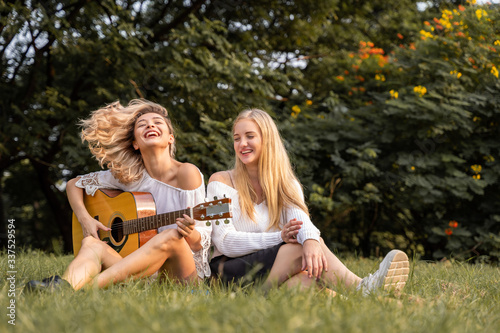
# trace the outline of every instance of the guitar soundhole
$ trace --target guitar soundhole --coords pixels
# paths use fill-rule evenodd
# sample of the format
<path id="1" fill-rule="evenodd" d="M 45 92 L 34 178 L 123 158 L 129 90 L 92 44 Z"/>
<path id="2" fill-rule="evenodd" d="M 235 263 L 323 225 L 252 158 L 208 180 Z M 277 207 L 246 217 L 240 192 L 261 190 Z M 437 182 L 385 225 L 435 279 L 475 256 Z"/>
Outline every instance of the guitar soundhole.
<path id="1" fill-rule="evenodd" d="M 123 230 L 123 223 L 122 219 L 118 218 L 115 218 L 113 221 L 111 228 L 111 236 L 113 240 L 117 243 L 121 242 L 124 237 Z"/>

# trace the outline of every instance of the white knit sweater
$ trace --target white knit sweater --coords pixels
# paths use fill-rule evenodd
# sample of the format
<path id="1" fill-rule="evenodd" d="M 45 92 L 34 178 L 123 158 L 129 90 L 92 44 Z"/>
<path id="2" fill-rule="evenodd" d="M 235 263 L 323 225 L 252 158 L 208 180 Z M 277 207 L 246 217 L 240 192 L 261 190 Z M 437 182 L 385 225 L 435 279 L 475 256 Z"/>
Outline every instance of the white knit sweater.
<path id="1" fill-rule="evenodd" d="M 227 221 L 221 220 L 217 223 L 213 223 L 212 234 L 212 243 L 216 249 L 211 257 L 216 257 L 223 254 L 229 257 L 238 257 L 252 253 L 262 249 L 268 248 L 283 242 L 280 230 L 276 229 L 267 230 L 269 223 L 269 219 L 268 208 L 265 201 L 259 204 L 254 204 L 255 212 L 255 222 L 242 214 L 239 203 L 238 192 L 232 187 L 217 181 L 213 181 L 208 184 L 207 193 L 208 199 L 212 200 L 214 196 L 231 198 L 233 218 Z M 306 213 L 300 209 L 295 207 L 290 207 L 285 210 L 284 218 L 279 225 L 281 227 L 293 218 L 303 222 L 302 226 L 298 234 L 297 239 L 300 244 L 303 244 L 306 239 L 314 239 L 319 241 L 320 235 L 320 231 L 315 227 Z"/>

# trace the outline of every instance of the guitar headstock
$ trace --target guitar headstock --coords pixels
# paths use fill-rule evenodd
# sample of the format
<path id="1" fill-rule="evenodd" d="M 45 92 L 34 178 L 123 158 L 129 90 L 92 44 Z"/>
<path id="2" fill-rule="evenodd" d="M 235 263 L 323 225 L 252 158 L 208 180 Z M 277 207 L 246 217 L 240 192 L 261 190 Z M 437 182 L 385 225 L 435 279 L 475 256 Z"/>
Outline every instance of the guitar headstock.
<path id="1" fill-rule="evenodd" d="M 196 220 L 206 221 L 209 220 L 214 220 L 228 218 L 232 218 L 232 213 L 231 198 L 226 198 L 218 199 L 215 196 L 214 199 L 215 200 L 199 204 L 193 208 L 193 218 Z"/>

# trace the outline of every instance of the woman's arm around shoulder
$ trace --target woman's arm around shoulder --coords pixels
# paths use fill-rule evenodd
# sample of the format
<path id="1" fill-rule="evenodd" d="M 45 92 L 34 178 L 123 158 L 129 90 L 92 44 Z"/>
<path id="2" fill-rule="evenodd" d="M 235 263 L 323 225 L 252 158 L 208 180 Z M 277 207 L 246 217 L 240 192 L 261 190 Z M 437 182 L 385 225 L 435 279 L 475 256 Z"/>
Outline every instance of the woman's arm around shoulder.
<path id="1" fill-rule="evenodd" d="M 198 168 L 194 165 L 190 163 L 182 163 L 179 167 L 177 174 L 178 187 L 184 190 L 194 190 L 198 188 L 202 185 L 202 177 L 200 172 Z"/>

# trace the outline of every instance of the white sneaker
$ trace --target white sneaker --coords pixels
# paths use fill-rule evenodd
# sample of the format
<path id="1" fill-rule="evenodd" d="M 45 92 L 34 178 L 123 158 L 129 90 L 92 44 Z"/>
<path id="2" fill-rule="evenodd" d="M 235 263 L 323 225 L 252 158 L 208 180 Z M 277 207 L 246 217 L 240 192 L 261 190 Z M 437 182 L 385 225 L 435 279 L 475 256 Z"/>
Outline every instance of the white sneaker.
<path id="1" fill-rule="evenodd" d="M 364 297 L 377 290 L 382 288 L 385 290 L 394 291 L 403 289 L 407 280 L 409 272 L 409 263 L 407 255 L 403 252 L 399 250 L 393 250 L 389 252 L 381 263 L 378 270 L 372 275 L 372 274 L 362 279 L 356 290 L 362 290 Z"/>

